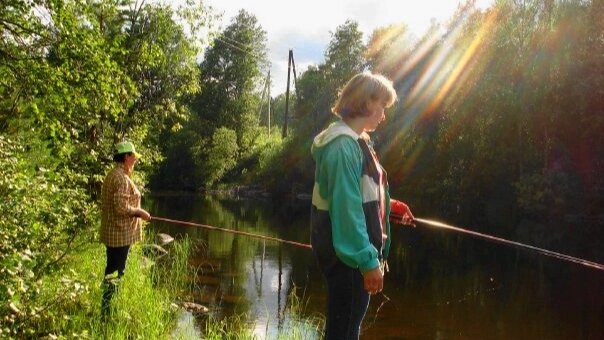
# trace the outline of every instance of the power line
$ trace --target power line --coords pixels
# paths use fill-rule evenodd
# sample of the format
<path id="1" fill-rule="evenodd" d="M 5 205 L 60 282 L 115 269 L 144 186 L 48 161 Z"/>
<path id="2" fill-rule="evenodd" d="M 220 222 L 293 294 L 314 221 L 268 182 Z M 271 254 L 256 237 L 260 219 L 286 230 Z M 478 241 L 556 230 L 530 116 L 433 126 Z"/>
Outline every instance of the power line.
<path id="1" fill-rule="evenodd" d="M 243 43 L 237 40 L 225 35 L 221 35 L 221 38 L 228 40 L 232 43 L 237 45 L 241 48 L 246 49 L 250 51 L 253 51 L 253 46 L 252 48 L 249 44 Z"/>
<path id="2" fill-rule="evenodd" d="M 214 38 L 215 40 L 257 59 L 261 60 L 263 58 L 261 56 L 253 52 L 253 48 L 248 44 L 243 43 L 239 41 L 228 36 L 222 35 L 222 36 Z M 293 56 L 293 52 L 290 48 L 290 54 L 288 57 L 288 83 L 287 87 L 289 88 L 290 78 L 290 73 L 293 68 L 294 82 L 294 89 L 297 93 L 297 74 L 295 66 L 295 62 Z M 270 60 L 264 60 L 265 65 L 270 65 Z M 288 134 L 285 130 L 283 134 Z"/>
<path id="3" fill-rule="evenodd" d="M 219 41 L 225 44 L 226 45 L 231 47 L 242 52 L 251 56 L 257 59 L 262 59 L 261 56 L 258 55 L 250 51 L 244 49 L 220 38 L 216 37 L 215 40 Z"/>

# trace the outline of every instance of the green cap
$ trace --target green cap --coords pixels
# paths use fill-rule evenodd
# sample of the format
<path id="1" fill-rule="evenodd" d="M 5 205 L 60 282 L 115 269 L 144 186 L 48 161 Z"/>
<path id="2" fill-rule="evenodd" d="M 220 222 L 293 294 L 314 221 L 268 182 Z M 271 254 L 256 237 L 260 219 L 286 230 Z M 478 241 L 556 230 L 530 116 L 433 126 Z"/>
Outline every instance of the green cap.
<path id="1" fill-rule="evenodd" d="M 132 153 L 138 158 L 140 158 L 140 154 L 136 152 L 133 143 L 126 141 L 125 142 L 121 142 L 115 145 L 114 152 L 115 155 L 128 153 Z"/>

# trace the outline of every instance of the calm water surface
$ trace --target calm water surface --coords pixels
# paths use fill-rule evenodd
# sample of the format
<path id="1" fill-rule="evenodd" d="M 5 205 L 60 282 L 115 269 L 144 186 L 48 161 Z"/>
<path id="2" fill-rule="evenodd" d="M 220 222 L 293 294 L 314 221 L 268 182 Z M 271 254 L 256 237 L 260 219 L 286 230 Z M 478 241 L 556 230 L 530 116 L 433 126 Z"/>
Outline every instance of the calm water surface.
<path id="1" fill-rule="evenodd" d="M 372 298 L 362 329 L 362 339 L 604 339 L 604 272 L 564 262 L 533 253 L 437 230 L 419 227 L 414 229 L 393 226 L 393 239 L 390 259 L 390 271 L 387 275 L 383 294 Z M 243 314 L 258 338 L 276 339 L 278 333 L 293 324 L 299 324 L 299 316 L 292 314 L 288 306 L 293 293 L 305 306 L 301 317 L 309 319 L 324 313 L 326 288 L 310 250 L 293 246 L 215 231 L 156 222 L 151 224 L 155 230 L 179 237 L 186 235 L 203 245 L 191 257 L 191 281 L 195 283 L 194 300 L 209 307 L 218 318 Z M 309 243 L 309 201 L 278 201 L 242 200 L 185 194 L 154 194 L 145 198 L 145 204 L 154 216 L 193 222 Z M 307 329 L 304 338 L 320 339 L 316 331 Z"/>

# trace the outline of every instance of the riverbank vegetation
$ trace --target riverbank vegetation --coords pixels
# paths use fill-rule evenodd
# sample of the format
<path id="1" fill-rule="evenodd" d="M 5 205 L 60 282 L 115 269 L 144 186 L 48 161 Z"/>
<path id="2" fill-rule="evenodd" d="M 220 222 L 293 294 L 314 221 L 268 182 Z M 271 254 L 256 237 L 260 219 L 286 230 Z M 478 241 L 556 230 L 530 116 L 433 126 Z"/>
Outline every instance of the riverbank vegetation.
<path id="1" fill-rule="evenodd" d="M 179 117 L 187 113 L 183 97 L 199 91 L 197 83 L 198 70 L 195 58 L 204 41 L 185 35 L 185 29 L 194 32 L 209 25 L 211 18 L 203 6 L 191 4 L 176 10 L 163 5 L 142 5 L 126 1 L 35 1 L 9 0 L 0 7 L 0 169 L 0 207 L 2 214 L 0 221 L 0 301 L 0 337 L 35 338 L 52 335 L 67 336 L 90 334 L 90 320 L 72 320 L 72 312 L 82 309 L 92 318 L 98 299 L 92 296 L 101 280 L 93 280 L 89 275 L 100 276 L 103 265 L 79 271 L 77 259 L 93 259 L 89 253 L 96 246 L 99 218 L 97 198 L 104 175 L 111 165 L 111 148 L 114 143 L 125 138 L 133 141 L 145 156 L 135 179 L 140 185 L 162 157 L 157 148 L 161 131 L 172 129 Z M 165 311 L 168 306 L 154 306 Z M 103 259 L 102 252 L 94 258 Z"/>
<path id="2" fill-rule="evenodd" d="M 135 337 L 154 339 L 173 337 L 179 339 L 179 332 L 185 329 L 175 329 L 176 319 L 181 308 L 176 303 L 188 288 L 186 278 L 188 266 L 189 242 L 185 238 L 173 244 L 170 248 L 171 252 L 156 263 L 151 259 L 143 255 L 142 247 L 138 245 L 132 248 L 126 274 L 119 284 L 117 292 L 112 300 L 110 317 L 101 318 L 102 274 L 105 263 L 105 249 L 101 244 L 87 242 L 61 259 L 61 267 L 38 278 L 32 286 L 24 279 L 20 291 L 12 292 L 12 296 L 18 296 L 19 300 L 12 300 L 13 312 L 7 316 L 1 334 L 3 338 L 42 338 L 125 339 Z"/>
<path id="3" fill-rule="evenodd" d="M 600 135 L 604 128 L 604 4 L 600 1 L 500 1 L 483 11 L 464 5 L 445 23 L 436 23 L 424 36 L 412 37 L 404 23 L 362 33 L 354 19 L 337 26 L 325 51 L 325 61 L 300 73 L 291 98 L 282 94 L 271 98 L 271 120 L 262 86 L 271 62 L 267 59 L 266 33 L 255 16 L 242 10 L 226 28 L 215 27 L 216 14 L 201 1 L 188 1 L 180 8 L 131 1 L 93 0 L 7 0 L 0 9 L 0 279 L 0 337 L 36 337 L 69 331 L 82 336 L 96 327 L 64 311 L 92 310 L 98 291 L 90 284 L 102 270 L 95 265 L 85 268 L 75 258 L 91 252 L 97 255 L 98 195 L 102 180 L 111 163 L 111 146 L 122 139 L 132 140 L 144 157 L 137 167 L 135 182 L 156 189 L 199 190 L 234 184 L 261 185 L 277 196 L 311 191 L 313 166 L 309 151 L 313 136 L 334 119 L 328 112 L 339 87 L 354 73 L 367 69 L 389 76 L 398 90 L 399 101 L 389 113 L 386 125 L 372 136 L 396 197 L 406 200 L 418 215 L 438 216 L 460 223 L 469 223 L 490 232 L 600 261 L 604 258 L 599 242 L 603 237 L 604 144 Z"/>

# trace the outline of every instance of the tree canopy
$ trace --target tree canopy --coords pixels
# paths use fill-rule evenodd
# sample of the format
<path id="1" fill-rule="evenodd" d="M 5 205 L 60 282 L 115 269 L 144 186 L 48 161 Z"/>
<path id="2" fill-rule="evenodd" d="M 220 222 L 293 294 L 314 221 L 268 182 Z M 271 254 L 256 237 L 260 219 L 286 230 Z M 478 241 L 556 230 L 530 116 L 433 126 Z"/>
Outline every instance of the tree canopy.
<path id="1" fill-rule="evenodd" d="M 203 60 L 199 65 L 200 74 L 198 81 L 201 92 L 191 99 L 193 115 L 183 130 L 174 136 L 165 150 L 171 156 L 156 178 L 155 183 L 161 186 L 173 186 L 195 188 L 211 185 L 221 180 L 247 158 L 253 151 L 258 134 L 259 126 L 258 114 L 264 77 L 263 73 L 269 66 L 266 55 L 266 33 L 253 15 L 241 10 L 229 26 L 215 36 L 211 46 L 205 51 Z M 169 172 L 177 172 L 182 173 L 176 181 L 169 179 Z M 183 162 L 190 165 L 183 169 Z"/>
<path id="2" fill-rule="evenodd" d="M 57 323 L 52 312 L 40 313 L 50 308 L 39 299 L 48 274 L 60 275 L 69 268 L 61 268 L 61 261 L 80 244 L 95 240 L 98 217 L 96 198 L 105 172 L 110 165 L 112 145 L 123 139 L 133 140 L 144 156 L 138 181 L 163 158 L 158 149 L 160 135 L 175 126 L 189 110 L 185 99 L 199 92 L 196 56 L 201 46 L 198 40 L 188 36 L 180 22 L 186 20 L 194 27 L 207 26 L 208 13 L 203 6 L 186 5 L 179 14 L 169 7 L 129 1 L 100 0 L 96 1 L 62 0 L 35 1 L 7 0 L 0 8 L 0 174 L 0 208 L 6 217 L 0 221 L 1 299 L 10 302 L 0 305 L 0 337 L 38 337 L 36 325 Z"/>

